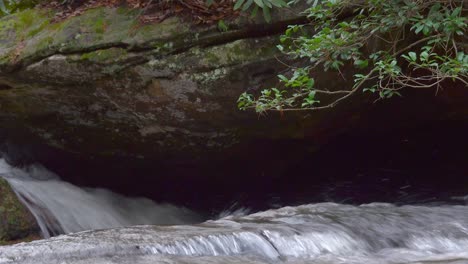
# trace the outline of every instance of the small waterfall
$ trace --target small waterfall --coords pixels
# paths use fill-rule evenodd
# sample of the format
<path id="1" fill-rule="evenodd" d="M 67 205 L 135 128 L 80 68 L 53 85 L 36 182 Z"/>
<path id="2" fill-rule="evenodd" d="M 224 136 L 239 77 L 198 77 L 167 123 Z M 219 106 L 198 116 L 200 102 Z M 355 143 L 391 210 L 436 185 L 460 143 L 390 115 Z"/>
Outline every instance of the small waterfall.
<path id="1" fill-rule="evenodd" d="M 145 254 L 150 254 L 180 257 L 185 256 L 197 257 L 212 256 L 214 260 L 219 256 L 236 256 L 263 261 L 258 263 L 360 263 L 455 263 L 451 260 L 461 261 L 456 263 L 468 263 L 468 208 L 464 206 L 398 206 L 378 203 L 356 206 L 327 203 L 323 203 L 277 209 L 245 216 L 231 216 L 215 221 L 206 222 L 195 232 L 188 232 L 177 227 L 173 228 L 173 237 L 141 248 Z M 211 231 L 215 226 L 218 232 Z"/>
<path id="2" fill-rule="evenodd" d="M 200 217 L 195 213 L 187 209 L 178 207 L 168 204 L 158 204 L 146 198 L 128 198 L 104 189 L 81 188 L 63 181 L 56 175 L 39 165 L 33 165 L 26 168 L 15 168 L 6 163 L 4 159 L 0 159 L 0 176 L 6 179 L 21 200 L 29 209 L 37 221 L 45 238 L 64 233 L 70 233 L 87 230 L 100 229 L 148 224 L 161 225 L 188 224 L 201 221 Z"/>
<path id="3" fill-rule="evenodd" d="M 75 263 L 208 263 L 216 264 L 233 263 L 271 264 L 276 263 L 306 264 L 310 263 L 331 264 L 394 264 L 398 263 L 425 264 L 468 264 L 468 206 L 453 205 L 421 206 L 396 206 L 389 204 L 376 203 L 357 206 L 328 203 L 321 203 L 293 207 L 288 207 L 242 216 L 232 216 L 195 225 L 182 225 L 161 227 L 141 226 L 85 232 L 56 237 L 46 240 L 0 248 L 0 263 L 30 264 Z M 108 257 L 113 256 L 112 262 Z"/>

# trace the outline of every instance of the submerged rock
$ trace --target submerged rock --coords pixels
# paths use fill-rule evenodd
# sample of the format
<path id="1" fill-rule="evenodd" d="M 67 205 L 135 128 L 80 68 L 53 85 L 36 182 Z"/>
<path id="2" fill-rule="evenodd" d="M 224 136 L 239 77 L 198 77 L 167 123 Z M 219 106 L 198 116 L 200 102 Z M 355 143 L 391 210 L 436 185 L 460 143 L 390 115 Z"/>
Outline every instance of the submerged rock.
<path id="1" fill-rule="evenodd" d="M 10 187 L 7 181 L 0 177 L 0 245 L 4 244 L 8 244 L 21 241 L 35 239 L 39 238 L 39 228 L 33 216 L 22 203 L 21 203 L 16 195 Z"/>

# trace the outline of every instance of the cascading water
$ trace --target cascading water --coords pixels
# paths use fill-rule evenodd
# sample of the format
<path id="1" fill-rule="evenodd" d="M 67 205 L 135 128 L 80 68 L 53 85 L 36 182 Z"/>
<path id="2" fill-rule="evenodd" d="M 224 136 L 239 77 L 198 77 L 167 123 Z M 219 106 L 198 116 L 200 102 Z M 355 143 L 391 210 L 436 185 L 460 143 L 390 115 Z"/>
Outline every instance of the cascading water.
<path id="1" fill-rule="evenodd" d="M 0 263 L 31 264 L 65 263 L 70 264 L 185 263 L 259 263 L 377 264 L 395 263 L 450 264 L 468 264 L 468 206 L 462 204 L 468 200 L 465 196 L 456 196 L 451 204 L 443 202 L 427 204 L 398 206 L 387 203 L 371 203 L 358 206 L 333 203 L 318 203 L 270 210 L 247 215 L 248 209 L 235 210 L 238 206 L 231 208 L 234 212 L 222 212 L 219 219 L 207 221 L 200 224 L 201 218 L 189 210 L 169 205 L 159 205 L 145 198 L 130 199 L 103 189 L 82 189 L 60 180 L 58 176 L 37 165 L 24 168 L 15 168 L 0 159 L 0 176 L 5 178 L 34 215 L 46 237 L 62 233 L 72 233 L 24 244 L 0 247 Z M 152 224 L 152 226 L 134 226 L 142 224 Z M 175 226 L 153 226 L 168 224 Z"/>
<path id="2" fill-rule="evenodd" d="M 78 233 L 6 248 L 0 248 L 0 263 L 96 263 L 258 263 L 304 263 L 335 264 L 339 263 L 362 264 L 407 263 L 448 263 L 455 264 L 468 263 L 468 207 L 459 205 L 419 206 L 397 206 L 379 203 L 356 206 L 327 203 L 321 203 L 294 207 L 286 207 L 245 216 L 232 216 L 198 225 L 161 227 L 143 226 Z"/>
<path id="3" fill-rule="evenodd" d="M 190 210 L 167 204 L 157 204 L 149 199 L 141 198 L 128 198 L 104 189 L 95 189 L 89 188 L 83 189 L 63 181 L 56 175 L 39 165 L 35 165 L 24 168 L 15 168 L 6 163 L 4 159 L 0 159 L 0 176 L 6 179 L 21 200 L 25 204 L 35 217 L 40 227 L 44 237 L 87 230 L 149 224 L 163 225 L 174 224 L 187 224 L 201 221 L 200 217 Z"/>

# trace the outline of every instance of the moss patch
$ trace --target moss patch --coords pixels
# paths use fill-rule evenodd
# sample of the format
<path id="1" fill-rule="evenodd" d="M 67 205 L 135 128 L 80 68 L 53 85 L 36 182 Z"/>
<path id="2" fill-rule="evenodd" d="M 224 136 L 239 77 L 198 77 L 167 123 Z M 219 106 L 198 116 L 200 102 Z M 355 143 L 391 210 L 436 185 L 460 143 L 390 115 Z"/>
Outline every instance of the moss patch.
<path id="1" fill-rule="evenodd" d="M 0 64 L 10 64 L 20 61 L 34 61 L 58 53 L 77 53 L 81 51 L 104 49 L 116 45 L 133 47 L 138 46 L 152 49 L 154 45 L 159 44 L 163 46 L 171 39 L 190 33 L 189 25 L 174 17 L 167 19 L 160 23 L 151 25 L 139 25 L 137 16 L 138 12 L 121 7 L 117 8 L 107 8 L 101 7 L 85 11 L 82 15 L 70 18 L 60 22 L 52 22 L 53 18 L 52 12 L 46 10 L 34 9 L 26 10 L 0 19 Z M 83 56 L 94 56 L 95 54 L 87 54 Z"/>
<path id="2" fill-rule="evenodd" d="M 6 180 L 0 178 L 0 244 L 6 244 L 14 240 L 20 240 L 29 237 L 38 237 L 39 230 L 35 221 L 30 212 L 26 209 L 24 205 L 20 203 L 16 195 L 12 190 Z"/>
<path id="3" fill-rule="evenodd" d="M 118 48 L 112 48 L 108 49 L 100 50 L 82 54 L 79 58 L 79 60 L 85 60 L 97 63 L 115 62 L 125 58 L 127 54 L 128 53 L 126 49 Z"/>

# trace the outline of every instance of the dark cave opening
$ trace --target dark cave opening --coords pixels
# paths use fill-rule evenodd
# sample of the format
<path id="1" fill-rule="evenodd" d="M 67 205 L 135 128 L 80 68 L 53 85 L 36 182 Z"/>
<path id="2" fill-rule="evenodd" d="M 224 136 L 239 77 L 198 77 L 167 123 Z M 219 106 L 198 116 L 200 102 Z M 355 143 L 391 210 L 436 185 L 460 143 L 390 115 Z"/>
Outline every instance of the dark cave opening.
<path id="1" fill-rule="evenodd" d="M 103 158 L 76 156 L 30 142 L 21 142 L 9 139 L 5 140 L 2 149 L 10 161 L 16 164 L 38 162 L 55 172 L 64 180 L 80 186 L 105 188 L 130 196 L 145 196 L 156 201 L 183 205 L 210 215 L 229 209 L 240 207 L 248 208 L 254 211 L 289 205 L 317 202 L 331 202 L 357 204 L 376 202 L 403 204 L 432 203 L 460 203 L 465 202 L 453 198 L 468 195 L 468 126 L 466 122 L 445 121 L 395 129 L 358 129 L 338 136 L 316 149 L 310 142 L 303 140 L 271 141 L 259 140 L 251 143 L 251 152 L 235 157 L 223 156 L 213 157 L 205 163 L 197 163 L 190 160 L 141 160 L 122 157 Z"/>

